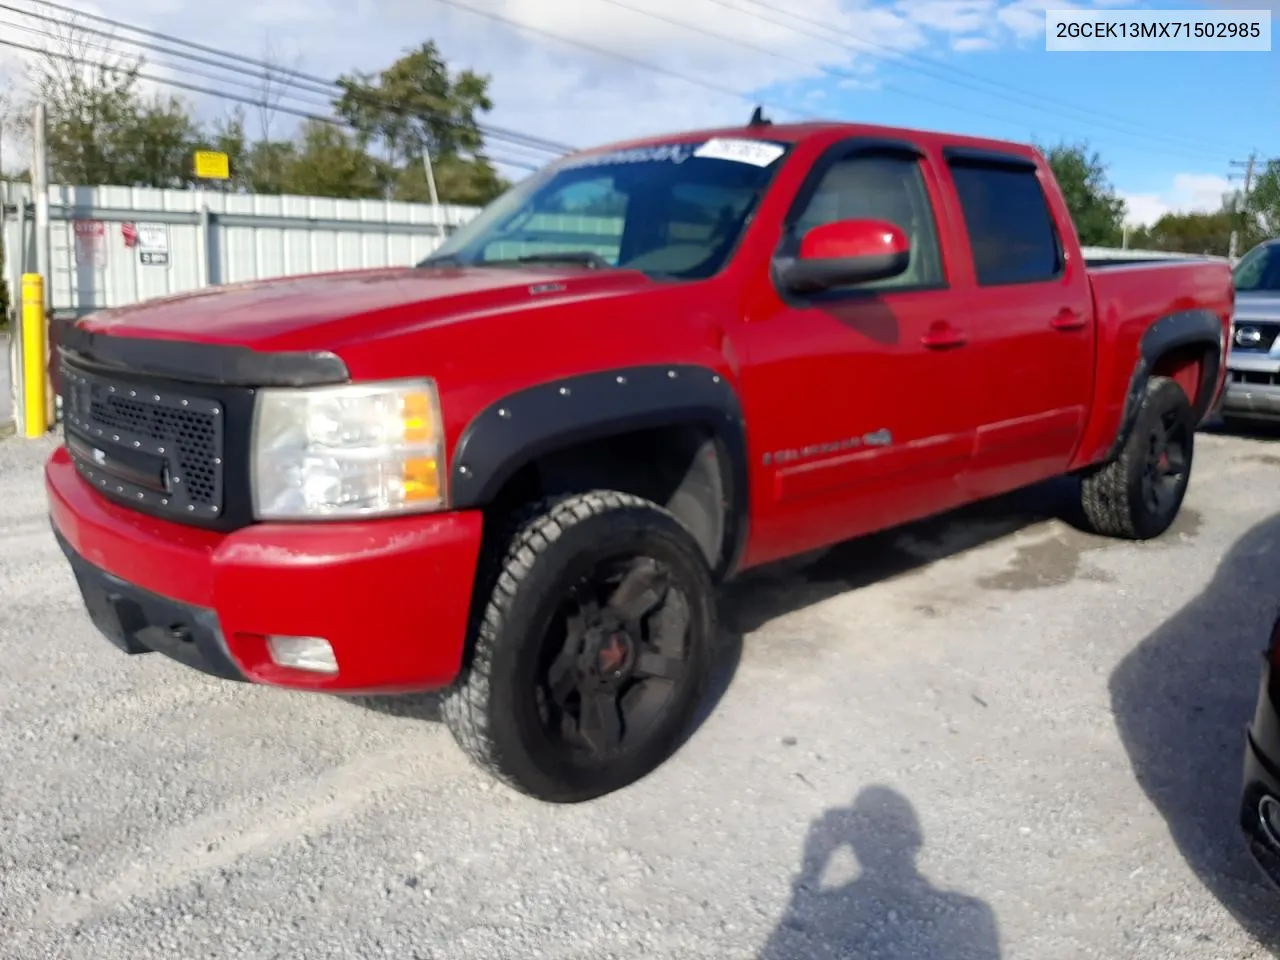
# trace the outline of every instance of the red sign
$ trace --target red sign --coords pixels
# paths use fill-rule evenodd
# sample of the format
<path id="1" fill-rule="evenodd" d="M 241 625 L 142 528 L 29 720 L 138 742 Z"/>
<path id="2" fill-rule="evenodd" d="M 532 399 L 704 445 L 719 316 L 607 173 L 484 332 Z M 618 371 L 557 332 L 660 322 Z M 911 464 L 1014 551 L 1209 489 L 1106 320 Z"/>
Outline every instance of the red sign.
<path id="1" fill-rule="evenodd" d="M 132 223 L 126 222 L 121 225 L 121 233 L 126 247 L 133 248 L 138 243 L 138 232 L 136 226 Z"/>
<path id="2" fill-rule="evenodd" d="M 75 258 L 77 266 L 88 266 L 102 269 L 106 264 L 105 223 L 95 220 L 75 220 L 73 224 L 75 243 Z"/>

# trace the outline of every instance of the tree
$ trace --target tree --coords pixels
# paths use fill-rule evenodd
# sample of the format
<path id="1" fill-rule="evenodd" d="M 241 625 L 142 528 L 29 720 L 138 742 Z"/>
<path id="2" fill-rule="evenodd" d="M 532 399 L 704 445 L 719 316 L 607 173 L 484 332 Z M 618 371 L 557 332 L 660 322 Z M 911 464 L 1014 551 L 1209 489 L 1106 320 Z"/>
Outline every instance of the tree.
<path id="1" fill-rule="evenodd" d="M 346 198 L 378 197 L 384 193 L 390 176 L 388 168 L 367 154 L 350 136 L 334 125 L 309 120 L 303 127 L 298 148 L 287 167 L 285 174 L 291 192 L 315 196 Z"/>
<path id="2" fill-rule="evenodd" d="M 0 87 L 0 179 L 4 178 L 6 169 L 13 166 L 14 150 L 18 143 L 25 126 L 22 122 L 21 110 L 22 106 L 18 93 L 12 82 L 6 80 Z"/>
<path id="3" fill-rule="evenodd" d="M 107 184 L 176 187 L 190 183 L 190 158 L 201 134 L 185 103 L 174 96 L 144 99 L 137 89 L 143 59 L 117 57 L 109 45 L 95 40 L 72 21 L 56 26 L 54 43 L 32 68 L 33 97 L 46 104 L 49 172 L 52 181 L 87 186 Z"/>
<path id="4" fill-rule="evenodd" d="M 199 148 L 225 153 L 228 157 L 230 180 L 226 187 L 231 191 L 264 194 L 277 194 L 293 192 L 289 179 L 289 168 L 297 152 L 297 145 L 293 140 L 251 139 L 246 130 L 245 112 L 238 105 L 225 116 L 215 121 Z"/>
<path id="5" fill-rule="evenodd" d="M 399 172 L 392 181 L 396 199 L 427 199 L 419 195 L 418 182 L 426 189 L 423 159 L 429 154 L 435 172 L 440 200 L 448 202 L 484 203 L 506 188 L 483 152 L 483 138 L 476 115 L 493 109 L 487 91 L 489 78 L 466 69 L 452 76 L 433 42 L 427 42 L 410 51 L 380 73 L 345 75 L 337 81 L 343 92 L 334 104 L 336 113 L 356 131 L 355 144 L 362 149 L 377 149 L 382 161 Z"/>
<path id="6" fill-rule="evenodd" d="M 1086 143 L 1069 144 L 1064 142 L 1046 150 L 1042 149 L 1063 193 L 1076 227 L 1080 243 L 1086 246 L 1118 246 L 1122 243 L 1125 206 L 1123 199 L 1116 195 L 1107 178 L 1107 170 L 1098 153 L 1091 151 Z"/>
<path id="7" fill-rule="evenodd" d="M 1241 204 L 1244 220 L 1244 230 L 1247 234 L 1247 244 L 1241 243 L 1240 253 L 1263 239 L 1280 236 L 1280 161 L 1270 161 L 1261 173 L 1256 176 L 1248 195 Z"/>
<path id="8" fill-rule="evenodd" d="M 1137 230 L 1130 237 L 1130 246 L 1134 248 L 1224 256 L 1229 252 L 1231 232 L 1237 228 L 1237 218 L 1225 207 L 1214 213 L 1170 213 L 1164 215 L 1152 226 Z"/>
<path id="9" fill-rule="evenodd" d="M 31 70 L 29 96 L 46 104 L 50 180 L 86 186 L 110 184 L 181 188 L 194 186 L 192 153 L 206 148 L 227 154 L 231 176 L 224 189 L 265 194 L 288 193 L 357 198 L 384 197 L 422 202 L 430 199 L 423 159 L 430 156 L 441 200 L 481 206 L 508 187 L 483 153 L 484 141 L 476 116 L 493 108 L 487 93 L 488 78 L 466 69 L 452 74 L 432 42 L 411 50 L 380 73 L 347 75 L 339 81 L 340 93 L 332 102 L 337 119 L 332 123 L 310 119 L 291 135 L 278 136 L 273 123 L 291 81 L 291 67 L 277 66 L 278 58 L 268 42 L 257 101 L 256 130 L 251 134 L 244 108 L 236 108 L 211 125 L 198 124 L 186 102 L 173 96 L 144 97 L 139 85 L 144 59 L 118 56 L 109 38 L 79 26 L 73 18 L 54 27 L 54 41 Z M 0 144 L 4 143 L 4 120 L 0 114 Z"/>

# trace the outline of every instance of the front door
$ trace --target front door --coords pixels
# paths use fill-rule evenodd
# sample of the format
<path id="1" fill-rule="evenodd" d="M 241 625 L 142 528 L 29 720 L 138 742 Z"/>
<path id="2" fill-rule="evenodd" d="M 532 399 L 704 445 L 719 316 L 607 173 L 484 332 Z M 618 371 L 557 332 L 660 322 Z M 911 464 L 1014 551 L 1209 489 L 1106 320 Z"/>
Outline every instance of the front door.
<path id="1" fill-rule="evenodd" d="M 772 295 L 752 299 L 757 313 L 747 317 L 744 393 L 755 484 L 752 489 L 754 534 L 748 564 L 799 553 L 948 508 L 957 503 L 980 416 L 982 386 L 969 368 L 964 319 L 951 314 L 945 234 L 950 228 L 932 163 L 909 144 L 856 140 L 839 145 L 819 159 L 788 216 L 779 253 L 794 251 L 806 230 L 836 220 L 871 218 L 893 222 L 909 236 L 912 254 L 907 272 L 897 277 L 801 298 L 770 285 Z"/>

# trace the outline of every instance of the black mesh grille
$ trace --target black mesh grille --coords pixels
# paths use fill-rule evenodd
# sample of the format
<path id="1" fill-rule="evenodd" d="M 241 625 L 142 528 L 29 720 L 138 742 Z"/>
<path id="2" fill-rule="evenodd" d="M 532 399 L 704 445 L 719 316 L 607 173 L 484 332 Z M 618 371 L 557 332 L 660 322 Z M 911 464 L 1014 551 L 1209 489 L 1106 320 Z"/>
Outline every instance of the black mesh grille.
<path id="1" fill-rule="evenodd" d="M 156 382 L 140 383 L 101 375 L 63 362 L 61 369 L 64 425 L 70 451 L 82 474 L 105 494 L 177 519 L 217 517 L 223 508 L 223 427 L 226 417 L 221 400 L 195 394 L 190 386 Z"/>
<path id="2" fill-rule="evenodd" d="M 180 477 L 184 479 L 190 499 L 201 504 L 216 504 L 219 486 L 217 465 L 218 455 L 218 435 L 213 415 L 178 409 L 173 409 L 115 395 L 104 395 L 100 392 L 90 400 L 89 420 L 92 424 L 146 437 L 158 442 L 172 444 Z"/>

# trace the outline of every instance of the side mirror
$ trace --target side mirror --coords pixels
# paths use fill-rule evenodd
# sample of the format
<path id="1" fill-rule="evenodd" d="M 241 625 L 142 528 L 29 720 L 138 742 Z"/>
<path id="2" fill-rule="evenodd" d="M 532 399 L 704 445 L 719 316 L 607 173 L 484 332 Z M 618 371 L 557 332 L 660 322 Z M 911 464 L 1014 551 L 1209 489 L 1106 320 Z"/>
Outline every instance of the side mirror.
<path id="1" fill-rule="evenodd" d="M 798 255 L 781 270 L 781 280 L 790 290 L 800 293 L 812 293 L 836 287 L 865 283 L 900 275 L 907 269 L 910 259 L 910 240 L 899 227 L 887 221 L 864 219 L 837 221 L 812 228 L 801 239 Z"/>

